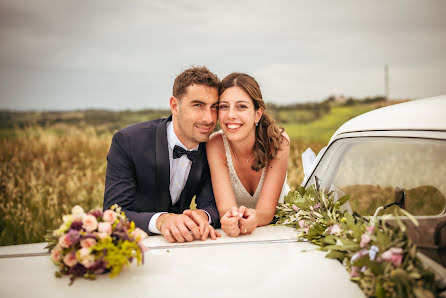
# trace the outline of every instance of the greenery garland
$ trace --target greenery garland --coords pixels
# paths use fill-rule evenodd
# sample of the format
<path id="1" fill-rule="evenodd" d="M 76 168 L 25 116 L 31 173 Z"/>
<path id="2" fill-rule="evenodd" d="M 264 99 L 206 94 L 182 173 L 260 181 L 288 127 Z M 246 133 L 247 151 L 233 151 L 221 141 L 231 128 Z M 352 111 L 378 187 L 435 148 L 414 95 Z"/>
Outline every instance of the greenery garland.
<path id="1" fill-rule="evenodd" d="M 302 187 L 286 196 L 284 203 L 278 205 L 276 215 L 276 224 L 294 227 L 299 231 L 298 237 L 302 240 L 311 242 L 319 246 L 321 250 L 329 252 L 326 257 L 340 260 L 349 272 L 352 281 L 356 282 L 367 296 L 386 297 L 436 297 L 438 293 L 434 274 L 425 269 L 416 254 L 416 247 L 407 235 L 404 223 L 396 217 L 397 226 L 390 226 L 383 220 L 368 219 L 362 216 L 350 214 L 343 206 L 348 200 L 348 195 L 336 200 L 334 192 L 326 193 L 322 190 L 318 190 L 312 185 L 306 189 Z M 408 216 L 417 226 L 417 220 L 404 210 L 400 209 L 401 214 Z"/>

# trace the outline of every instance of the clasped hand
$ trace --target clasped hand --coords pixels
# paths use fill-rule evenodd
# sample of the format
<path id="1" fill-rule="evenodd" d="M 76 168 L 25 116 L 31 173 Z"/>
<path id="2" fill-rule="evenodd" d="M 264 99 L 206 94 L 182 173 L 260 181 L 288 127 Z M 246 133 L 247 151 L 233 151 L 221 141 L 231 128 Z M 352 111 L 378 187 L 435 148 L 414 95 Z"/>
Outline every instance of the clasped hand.
<path id="1" fill-rule="evenodd" d="M 214 240 L 218 237 L 221 237 L 220 233 L 216 231 L 209 223 L 207 214 L 201 210 L 188 210 L 183 211 L 183 214 L 172 214 L 164 215 L 167 217 L 162 222 L 160 229 L 166 240 L 172 243 L 175 242 L 188 242 L 200 239 L 204 241 L 209 237 Z"/>
<path id="2" fill-rule="evenodd" d="M 222 216 L 220 220 L 222 229 L 228 236 L 235 237 L 246 234 L 250 234 L 254 231 L 257 226 L 257 220 L 256 213 L 255 209 L 251 209 L 244 206 L 241 206 L 238 208 L 234 206 Z"/>

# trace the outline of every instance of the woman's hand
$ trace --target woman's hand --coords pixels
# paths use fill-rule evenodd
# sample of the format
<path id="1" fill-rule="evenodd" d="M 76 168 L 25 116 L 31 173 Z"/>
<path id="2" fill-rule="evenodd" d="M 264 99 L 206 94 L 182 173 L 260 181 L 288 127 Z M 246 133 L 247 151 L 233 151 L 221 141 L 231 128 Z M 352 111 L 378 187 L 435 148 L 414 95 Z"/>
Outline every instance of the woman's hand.
<path id="1" fill-rule="evenodd" d="M 240 232 L 239 221 L 243 215 L 239 213 L 238 208 L 234 206 L 221 217 L 220 221 L 222 230 L 229 236 L 234 237 L 240 236 Z"/>
<path id="2" fill-rule="evenodd" d="M 238 211 L 241 215 L 241 217 L 239 221 L 240 234 L 244 235 L 246 234 L 250 234 L 256 229 L 257 225 L 257 218 L 255 209 L 246 208 L 245 206 L 240 206 L 239 210 Z"/>

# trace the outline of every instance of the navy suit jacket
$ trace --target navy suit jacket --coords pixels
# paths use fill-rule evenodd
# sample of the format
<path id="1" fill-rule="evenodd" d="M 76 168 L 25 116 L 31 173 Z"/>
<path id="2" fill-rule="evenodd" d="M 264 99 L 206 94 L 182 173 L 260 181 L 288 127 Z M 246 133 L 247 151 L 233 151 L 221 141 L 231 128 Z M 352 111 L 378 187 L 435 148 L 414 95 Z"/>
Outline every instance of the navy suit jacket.
<path id="1" fill-rule="evenodd" d="M 148 228 L 149 221 L 156 212 L 165 212 L 180 213 L 189 208 L 192 198 L 196 195 L 197 208 L 205 210 L 209 213 L 214 227 L 218 228 L 220 224 L 212 188 L 209 169 L 206 156 L 205 143 L 199 143 L 200 158 L 193 162 L 190 171 L 187 181 L 178 201 L 172 206 L 169 188 L 170 178 L 170 169 L 166 126 L 168 121 L 172 121 L 172 117 L 135 124 L 120 130 L 113 137 L 107 160 L 104 200 L 103 210 L 109 209 L 113 204 L 118 204 L 130 220 L 135 222 L 136 226 L 149 233 Z"/>

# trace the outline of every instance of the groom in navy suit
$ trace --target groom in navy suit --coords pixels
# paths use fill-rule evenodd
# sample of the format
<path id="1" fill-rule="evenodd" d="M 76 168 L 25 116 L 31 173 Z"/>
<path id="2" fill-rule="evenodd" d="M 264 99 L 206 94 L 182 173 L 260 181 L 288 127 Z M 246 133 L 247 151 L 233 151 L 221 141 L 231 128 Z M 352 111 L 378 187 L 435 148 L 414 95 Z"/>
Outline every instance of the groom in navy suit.
<path id="1" fill-rule="evenodd" d="M 114 204 L 118 204 L 129 219 L 135 222 L 136 226 L 151 234 L 162 234 L 170 242 L 182 242 L 197 239 L 205 240 L 209 237 L 215 239 L 221 235 L 214 229 L 219 227 L 219 217 L 214 198 L 206 155 L 205 144 L 213 130 L 217 120 L 219 79 L 205 67 L 194 67 L 184 71 L 175 80 L 173 87 L 173 96 L 169 99 L 172 115 L 168 118 L 154 120 L 137 124 L 121 129 L 113 137 L 107 160 L 104 200 L 104 210 L 109 208 Z M 189 210 L 191 199 L 196 195 L 197 210 Z"/>

